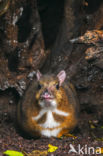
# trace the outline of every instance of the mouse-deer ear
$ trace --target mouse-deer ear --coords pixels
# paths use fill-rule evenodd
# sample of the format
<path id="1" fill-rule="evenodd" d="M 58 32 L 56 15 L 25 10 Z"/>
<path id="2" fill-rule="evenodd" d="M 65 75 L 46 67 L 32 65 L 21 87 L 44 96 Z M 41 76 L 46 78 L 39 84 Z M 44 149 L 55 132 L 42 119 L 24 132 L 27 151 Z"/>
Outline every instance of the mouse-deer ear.
<path id="1" fill-rule="evenodd" d="M 36 75 L 38 81 L 39 81 L 42 75 L 39 70 L 37 70 Z"/>
<path id="2" fill-rule="evenodd" d="M 61 86 L 61 85 L 64 81 L 66 77 L 66 72 L 63 70 L 59 72 L 57 76 L 58 77 L 60 86 Z"/>

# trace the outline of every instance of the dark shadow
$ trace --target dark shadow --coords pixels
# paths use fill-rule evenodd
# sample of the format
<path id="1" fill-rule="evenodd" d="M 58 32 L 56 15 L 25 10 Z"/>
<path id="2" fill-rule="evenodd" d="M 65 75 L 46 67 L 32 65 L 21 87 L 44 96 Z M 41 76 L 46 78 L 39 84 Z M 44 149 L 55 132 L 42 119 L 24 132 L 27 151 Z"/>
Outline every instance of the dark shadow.
<path id="1" fill-rule="evenodd" d="M 15 88 L 9 88 L 4 91 L 0 90 L 0 123 L 3 123 L 8 124 L 14 122 L 15 122 L 16 116 L 15 117 L 16 110 L 16 106 L 20 98 L 20 96 L 16 90 Z"/>
<path id="2" fill-rule="evenodd" d="M 14 125 L 16 129 L 16 132 L 25 139 L 29 139 L 30 140 L 34 139 L 35 140 L 40 139 L 40 137 L 33 137 L 29 135 L 29 134 L 22 130 L 20 126 L 19 127 L 19 123 L 18 125 L 16 120 L 16 124 Z"/>
<path id="3" fill-rule="evenodd" d="M 44 39 L 45 45 L 46 48 L 50 48 L 52 46 L 56 39 L 60 26 L 62 22 L 64 11 L 64 4 L 65 0 L 38 0 L 37 3 L 40 16 L 42 26 L 42 30 Z"/>
<path id="4" fill-rule="evenodd" d="M 13 72 L 17 71 L 19 63 L 19 57 L 18 56 L 19 48 L 16 48 L 15 51 L 11 52 L 8 56 L 8 66 L 9 70 Z"/>
<path id="5" fill-rule="evenodd" d="M 97 106 L 96 105 L 84 104 L 85 105 L 81 106 L 81 111 L 82 113 L 85 112 L 88 114 L 94 114 L 98 112 Z"/>
<path id="6" fill-rule="evenodd" d="M 86 13 L 91 14 L 97 11 L 103 1 L 103 0 L 86 0 L 86 1 L 88 4 L 89 5 L 84 7 L 86 11 Z"/>
<path id="7" fill-rule="evenodd" d="M 5 95 L 9 96 L 13 95 L 15 99 L 15 100 L 18 104 L 19 98 L 20 100 L 20 95 L 19 95 L 17 90 L 14 88 L 10 88 L 12 87 L 9 88 L 5 90 L 4 91 L 0 90 L 0 96 L 5 96 Z"/>
<path id="8" fill-rule="evenodd" d="M 23 9 L 23 14 L 22 15 L 16 24 L 18 27 L 18 42 L 22 42 L 21 43 L 26 41 L 29 36 L 32 29 L 32 25 L 30 21 L 31 19 L 32 10 L 32 6 L 30 5 L 29 1 L 25 4 L 27 5 L 23 7 L 24 11 Z"/>

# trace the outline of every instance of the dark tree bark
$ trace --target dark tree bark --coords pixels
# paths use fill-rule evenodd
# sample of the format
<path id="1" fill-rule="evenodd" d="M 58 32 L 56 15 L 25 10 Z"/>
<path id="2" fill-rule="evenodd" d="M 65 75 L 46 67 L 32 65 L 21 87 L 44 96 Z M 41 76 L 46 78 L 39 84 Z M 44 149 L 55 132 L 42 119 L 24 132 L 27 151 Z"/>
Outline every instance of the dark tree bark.
<path id="1" fill-rule="evenodd" d="M 0 34 L 1 36 L 0 43 L 0 86 L 1 90 L 5 90 L 9 87 L 13 87 L 17 89 L 20 94 L 22 94 L 22 90 L 25 89 L 29 81 L 28 78 L 29 73 L 41 67 L 46 57 L 46 55 L 43 38 L 41 30 L 41 25 L 37 7 L 36 0 L 32 1 L 32 0 L 29 1 L 25 0 L 18 0 L 20 1 L 14 0 L 16 1 L 10 1 L 10 4 L 6 13 L 1 16 L 0 19 L 1 20 L 0 25 Z M 21 81 L 23 85 L 24 83 L 24 88 L 20 85 Z"/>

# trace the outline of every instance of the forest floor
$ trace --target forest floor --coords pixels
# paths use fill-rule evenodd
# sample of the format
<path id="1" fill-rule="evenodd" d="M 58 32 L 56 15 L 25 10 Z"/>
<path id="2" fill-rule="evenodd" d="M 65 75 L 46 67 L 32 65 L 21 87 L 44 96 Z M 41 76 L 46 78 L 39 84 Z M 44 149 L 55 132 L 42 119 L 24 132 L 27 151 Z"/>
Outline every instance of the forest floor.
<path id="1" fill-rule="evenodd" d="M 65 136 L 65 137 L 59 139 L 53 138 L 41 138 L 36 140 L 32 139 L 28 139 L 21 136 L 16 130 L 13 123 L 8 123 L 8 121 L 3 123 L 1 128 L 0 151 L 0 156 L 4 155 L 2 153 L 7 150 L 14 150 L 28 153 L 29 155 L 32 151 L 36 151 L 38 150 L 42 152 L 43 151 L 47 151 L 48 149 L 48 145 L 50 144 L 54 146 L 57 146 L 58 148 L 55 152 L 49 153 L 47 154 L 53 156 L 71 155 L 84 155 L 82 154 L 86 155 L 85 147 L 87 150 L 87 155 L 89 155 L 89 151 L 88 148 L 90 147 L 94 147 L 95 151 L 97 147 L 103 147 L 103 138 L 101 138 L 101 135 L 103 130 L 103 126 L 99 125 L 99 123 L 97 127 L 93 125 L 92 121 L 94 121 L 94 118 L 95 114 L 92 114 L 92 116 L 85 113 L 82 113 L 80 116 L 80 120 L 78 128 L 77 127 L 74 133 L 73 131 L 73 135 L 77 136 L 75 137 L 69 137 Z M 78 154 L 72 153 L 69 154 L 70 146 L 70 144 L 72 144 L 78 152 L 79 144 L 81 148 L 83 147 L 83 153 Z M 90 154 L 93 155 L 93 151 L 91 150 Z M 96 155 L 96 150 L 95 153 L 94 155 Z M 41 154 L 37 155 L 39 156 Z M 41 155 L 43 156 L 45 154 Z M 34 155 L 36 155 L 35 153 Z M 95 121 L 96 123 L 96 120 Z"/>

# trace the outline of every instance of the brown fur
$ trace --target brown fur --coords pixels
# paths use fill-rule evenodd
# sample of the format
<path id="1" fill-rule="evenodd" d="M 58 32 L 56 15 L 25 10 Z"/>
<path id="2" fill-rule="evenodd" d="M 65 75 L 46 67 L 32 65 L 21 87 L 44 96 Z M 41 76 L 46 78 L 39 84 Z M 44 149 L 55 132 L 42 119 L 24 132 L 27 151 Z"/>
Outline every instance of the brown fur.
<path id="1" fill-rule="evenodd" d="M 40 99 L 40 96 L 43 90 L 48 86 L 51 90 L 54 97 L 58 104 L 57 107 L 60 110 L 69 113 L 69 116 L 65 117 L 66 116 L 61 116 L 54 113 L 53 114 L 55 120 L 61 123 L 60 128 L 61 126 L 62 130 L 59 134 L 58 137 L 60 137 L 65 132 L 69 131 L 76 126 L 77 122 L 77 116 L 79 108 L 78 101 L 76 97 L 76 95 L 75 90 L 73 86 L 70 82 L 66 82 L 62 84 L 58 90 L 56 88 L 56 84 L 58 84 L 58 79 L 56 76 L 52 75 L 44 75 L 46 76 L 42 76 L 39 82 L 37 80 L 34 80 L 28 88 L 25 93 L 23 98 L 19 104 L 17 110 L 17 117 L 19 125 L 23 128 L 23 130 L 27 132 L 30 135 L 34 137 L 40 136 L 40 132 L 42 129 L 39 125 L 39 123 L 44 123 L 46 119 L 46 114 L 44 114 L 42 118 L 36 121 L 35 121 L 31 118 L 37 116 L 41 109 L 38 103 Z M 39 83 L 43 86 L 42 87 L 39 91 L 38 88 L 38 83 Z M 52 129 L 51 127 L 51 129 L 49 128 L 51 131 Z"/>

